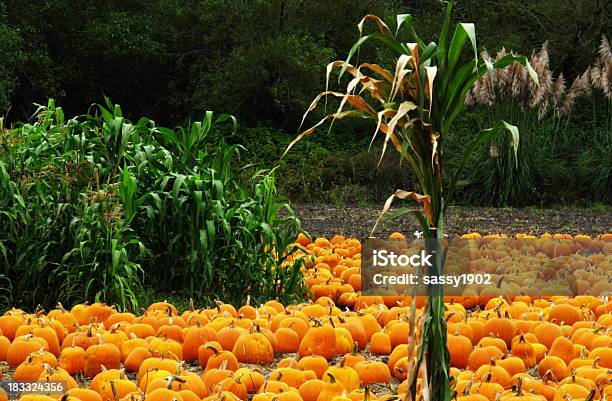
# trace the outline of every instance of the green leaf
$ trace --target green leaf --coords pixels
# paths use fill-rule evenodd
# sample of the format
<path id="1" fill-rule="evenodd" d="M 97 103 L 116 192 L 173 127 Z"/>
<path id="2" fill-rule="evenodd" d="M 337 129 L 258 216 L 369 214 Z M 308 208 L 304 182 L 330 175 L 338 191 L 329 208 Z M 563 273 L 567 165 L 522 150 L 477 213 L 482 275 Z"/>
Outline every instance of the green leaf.
<path id="1" fill-rule="evenodd" d="M 439 48 L 438 57 L 438 64 L 443 71 L 446 67 L 447 57 L 447 48 L 449 41 L 449 33 L 452 7 L 452 3 L 448 0 L 446 8 L 444 22 L 441 30 L 438 47 Z"/>
<path id="2" fill-rule="evenodd" d="M 359 48 L 365 43 L 369 41 L 374 40 L 382 42 L 388 48 L 394 52 L 396 56 L 408 53 L 407 49 L 404 45 L 394 38 L 388 35 L 376 32 L 362 37 L 354 44 L 350 50 L 346 60 L 339 74 L 339 79 L 343 76 L 347 68 L 350 61 Z"/>

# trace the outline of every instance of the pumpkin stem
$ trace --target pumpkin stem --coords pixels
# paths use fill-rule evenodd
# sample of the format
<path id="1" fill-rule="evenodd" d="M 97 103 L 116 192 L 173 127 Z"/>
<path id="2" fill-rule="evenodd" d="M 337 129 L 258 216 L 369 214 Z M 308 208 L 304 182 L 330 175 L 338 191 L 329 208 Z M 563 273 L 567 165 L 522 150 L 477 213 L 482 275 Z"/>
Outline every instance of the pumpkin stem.
<path id="1" fill-rule="evenodd" d="M 592 389 L 589 393 L 585 400 L 586 401 L 592 401 L 594 398 L 596 391 L 595 389 Z"/>
<path id="2" fill-rule="evenodd" d="M 552 370 L 553 369 L 548 369 L 542 377 L 543 382 L 546 384 L 547 384 L 547 382 L 551 380 L 551 377 L 557 384 L 558 382 L 555 377 Z"/>
<path id="3" fill-rule="evenodd" d="M 523 395 L 522 391 L 523 379 L 519 377 L 517 380 L 516 389 L 516 395 L 517 397 L 521 397 Z"/>
<path id="4" fill-rule="evenodd" d="M 114 379 L 109 381 L 111 389 L 111 390 L 114 400 L 115 401 L 119 401 L 120 399 L 116 386 Z"/>
<path id="5" fill-rule="evenodd" d="M 334 375 L 328 372 L 325 375 L 330 377 L 330 383 L 334 384 L 336 383 L 336 379 Z"/>
<path id="6" fill-rule="evenodd" d="M 497 288 L 500 289 L 503 281 L 504 281 L 505 277 L 506 276 L 502 276 L 498 281 L 497 284 Z"/>
<path id="7" fill-rule="evenodd" d="M 595 358 L 592 365 L 592 368 L 598 368 L 599 360 L 600 362 L 600 358 L 599 356 Z"/>
<path id="8" fill-rule="evenodd" d="M 464 389 L 462 394 L 463 396 L 467 396 L 470 392 L 471 388 L 473 384 L 473 381 L 471 380 L 469 380 Z"/>
<path id="9" fill-rule="evenodd" d="M 206 343 L 205 346 L 206 349 L 208 349 L 212 350 L 215 355 L 217 355 L 221 352 L 220 351 L 215 345 L 208 343 Z M 226 362 L 227 360 L 223 361 Z"/>

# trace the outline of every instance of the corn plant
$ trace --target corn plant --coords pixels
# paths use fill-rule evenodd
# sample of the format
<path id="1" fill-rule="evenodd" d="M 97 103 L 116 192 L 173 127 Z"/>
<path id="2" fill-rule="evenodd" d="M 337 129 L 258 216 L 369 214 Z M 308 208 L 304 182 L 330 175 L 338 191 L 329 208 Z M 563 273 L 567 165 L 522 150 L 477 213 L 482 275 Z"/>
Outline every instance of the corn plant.
<path id="1" fill-rule="evenodd" d="M 411 15 L 398 15 L 395 33 L 379 16 L 366 15 L 357 26 L 361 36 L 349 51 L 347 60 L 331 62 L 327 68 L 327 83 L 333 68 L 340 68 L 340 78 L 347 72 L 352 77 L 342 92 L 330 90 L 328 85 L 314 100 L 304 116 L 316 108 L 321 99 L 330 97 L 339 99 L 339 106 L 335 112 L 328 114 L 312 127 L 300 132 L 288 148 L 304 137 L 311 134 L 325 122 L 350 117 L 373 120 L 376 124 L 372 143 L 379 134 L 383 135 L 381 159 L 390 143 L 400 155 L 402 165 L 407 166 L 416 178 L 420 192 L 398 190 L 384 203 L 383 214 L 387 213 L 394 199 L 411 200 L 419 204 L 422 209 L 401 208 L 390 216 L 412 213 L 418 218 L 430 252 L 437 251 L 437 240 L 442 238 L 445 211 L 450 201 L 465 163 L 478 146 L 490 140 L 500 132 L 510 131 L 515 153 L 519 139 L 517 127 L 501 120 L 494 128 L 486 129 L 465 140 L 462 161 L 457 171 L 451 172 L 448 182 L 444 180 L 444 138 L 464 106 L 466 96 L 478 78 L 486 74 L 492 79 L 494 70 L 518 62 L 526 67 L 531 77 L 537 82 L 537 77 L 526 57 L 508 54 L 495 61 L 480 58 L 477 50 L 475 28 L 471 23 L 459 23 L 451 34 L 451 4 L 448 3 L 438 43 L 432 42 L 426 43 L 415 32 Z M 412 382 L 410 394 L 415 401 L 417 397 L 417 368 L 422 367 L 424 374 L 423 385 L 427 400 L 448 401 L 452 395 L 449 383 L 449 355 L 446 345 L 446 330 L 442 287 L 434 286 L 429 288 L 430 294 L 423 320 L 417 361 L 410 366 Z M 377 42 L 394 55 L 395 64 L 393 70 L 374 63 L 350 64 L 362 45 L 370 42 Z M 436 252 L 436 260 L 431 273 L 441 275 L 443 265 L 442 252 Z M 363 27 L 366 22 L 374 22 L 378 28 L 376 32 L 363 36 Z M 466 44 L 471 51 L 465 63 L 461 61 Z M 406 30 L 412 41 L 408 43 L 399 36 Z M 413 337 L 416 329 L 412 324 Z"/>
<path id="2" fill-rule="evenodd" d="M 52 306 L 58 301 L 69 304 L 87 300 L 114 303 L 121 309 L 138 310 L 146 286 L 152 296 L 192 297 L 200 304 L 213 303 L 216 297 L 241 304 L 248 294 L 256 300 L 299 298 L 305 292 L 299 262 L 289 263 L 290 246 L 300 230 L 299 222 L 284 200 L 277 196 L 273 173 L 257 174 L 247 186 L 238 180 L 235 166 L 241 147 L 227 145 L 216 132 L 220 124 L 235 120 L 226 114 L 213 119 L 212 111 L 187 127 L 165 128 L 144 117 L 134 122 L 123 116 L 121 108 L 107 99 L 103 105 L 94 105 L 86 114 L 67 119 L 53 100 L 38 108 L 32 119 L 9 130 L 0 129 L 0 304 L 10 301 L 19 307 Z"/>

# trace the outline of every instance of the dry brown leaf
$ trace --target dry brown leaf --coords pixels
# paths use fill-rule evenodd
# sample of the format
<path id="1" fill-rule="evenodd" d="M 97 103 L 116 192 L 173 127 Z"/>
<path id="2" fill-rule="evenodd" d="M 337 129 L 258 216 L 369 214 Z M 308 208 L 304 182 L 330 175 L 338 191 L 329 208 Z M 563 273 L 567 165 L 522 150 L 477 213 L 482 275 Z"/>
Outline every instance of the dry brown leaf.
<path id="1" fill-rule="evenodd" d="M 388 27 L 384 21 L 379 17 L 375 15 L 369 14 L 365 16 L 364 16 L 360 22 L 358 24 L 358 29 L 360 33 L 360 37 L 363 33 L 363 27 L 365 22 L 368 21 L 374 21 L 377 25 L 381 33 L 391 36 L 392 36 L 390 29 Z"/>
<path id="2" fill-rule="evenodd" d="M 397 198 L 405 200 L 409 198 L 418 203 L 424 208 L 425 215 L 430 223 L 433 218 L 433 212 L 431 202 L 431 195 L 422 195 L 412 191 L 406 191 L 398 189 L 386 200 L 382 210 L 372 230 L 371 235 L 372 236 L 378 225 L 380 221 L 388 212 L 394 199 Z"/>

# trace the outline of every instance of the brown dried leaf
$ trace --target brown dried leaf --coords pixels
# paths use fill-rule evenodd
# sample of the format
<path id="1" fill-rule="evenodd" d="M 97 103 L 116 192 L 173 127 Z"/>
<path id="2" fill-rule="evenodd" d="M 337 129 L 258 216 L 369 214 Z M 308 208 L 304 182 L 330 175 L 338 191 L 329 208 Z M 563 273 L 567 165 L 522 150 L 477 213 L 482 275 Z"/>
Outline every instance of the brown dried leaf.
<path id="1" fill-rule="evenodd" d="M 391 36 L 392 36 L 390 29 L 388 27 L 384 21 L 379 17 L 375 15 L 369 14 L 365 16 L 364 16 L 360 22 L 358 24 L 358 28 L 360 35 L 360 37 L 363 33 L 363 27 L 365 22 L 368 21 L 374 21 L 377 25 L 381 33 Z"/>
<path id="2" fill-rule="evenodd" d="M 412 191 L 406 191 L 398 189 L 386 200 L 382 210 L 372 230 L 372 234 L 375 231 L 377 226 L 381 220 L 388 212 L 394 199 L 397 198 L 405 200 L 409 198 L 418 203 L 423 207 L 425 213 L 424 213 L 430 223 L 433 218 L 433 212 L 431 204 L 431 195 L 422 195 Z"/>

